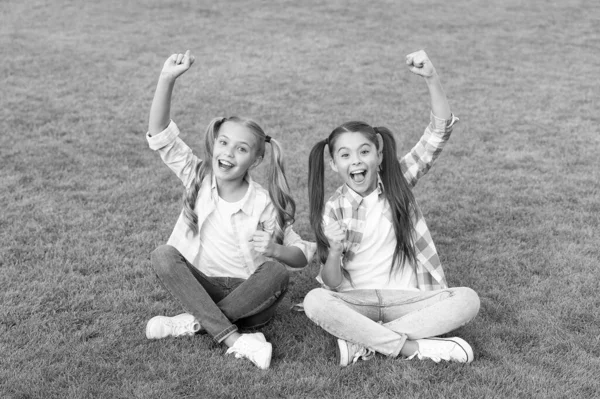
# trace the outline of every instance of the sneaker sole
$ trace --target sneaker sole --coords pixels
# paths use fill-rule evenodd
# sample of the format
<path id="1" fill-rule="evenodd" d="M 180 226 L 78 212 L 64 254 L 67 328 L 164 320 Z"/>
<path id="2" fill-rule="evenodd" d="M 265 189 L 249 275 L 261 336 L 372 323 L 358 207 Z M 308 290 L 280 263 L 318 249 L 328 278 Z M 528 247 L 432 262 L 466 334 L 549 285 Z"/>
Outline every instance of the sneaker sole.
<path id="1" fill-rule="evenodd" d="M 336 360 L 337 364 L 341 367 L 345 367 L 348 366 L 348 361 L 347 352 L 348 354 L 347 344 L 342 340 L 337 338 L 336 342 L 337 346 L 335 347 L 337 348 L 336 355 Z M 343 356 L 342 353 L 346 353 L 346 356 Z"/>
<path id="2" fill-rule="evenodd" d="M 146 333 L 146 338 L 149 339 L 162 339 L 160 338 L 151 336 L 150 331 L 150 326 L 153 321 L 159 316 L 156 316 L 152 318 L 147 322 L 145 333 Z"/>
<path id="3" fill-rule="evenodd" d="M 472 349 L 470 345 L 464 340 L 458 337 L 453 337 L 455 338 L 427 338 L 430 340 L 435 340 L 450 341 L 455 343 L 463 350 L 467 357 L 467 361 L 463 363 L 470 364 L 474 359 L 474 354 Z"/>
<path id="4" fill-rule="evenodd" d="M 160 324 L 163 319 L 171 319 L 166 316 L 153 316 L 147 323 L 145 331 L 146 337 L 148 339 L 162 339 L 170 337 L 189 336 L 195 335 L 202 330 L 202 327 L 198 321 L 194 321 L 194 325 L 197 325 L 198 328 L 191 331 L 187 332 L 177 335 L 172 335 L 172 333 L 167 333 L 166 335 L 158 336 L 152 336 L 151 331 L 151 327 L 158 323 Z"/>
<path id="5" fill-rule="evenodd" d="M 269 348 L 269 355 L 265 362 L 261 364 L 254 363 L 260 369 L 265 370 L 269 369 L 271 361 L 272 355 L 272 344 L 267 342 L 266 343 L 266 344 Z"/>

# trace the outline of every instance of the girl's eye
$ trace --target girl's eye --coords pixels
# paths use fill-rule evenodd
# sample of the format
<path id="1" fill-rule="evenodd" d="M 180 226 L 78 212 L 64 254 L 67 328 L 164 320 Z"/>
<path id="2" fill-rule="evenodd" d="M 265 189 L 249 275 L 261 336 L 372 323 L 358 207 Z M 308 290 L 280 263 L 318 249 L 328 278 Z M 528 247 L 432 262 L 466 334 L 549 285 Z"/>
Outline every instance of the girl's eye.
<path id="1" fill-rule="evenodd" d="M 239 150 L 240 152 L 245 153 L 249 151 L 245 148 L 243 147 L 240 147 Z"/>
<path id="2" fill-rule="evenodd" d="M 341 154 L 340 157 L 342 158 L 346 158 L 350 155 L 346 154 Z"/>
<path id="3" fill-rule="evenodd" d="M 363 150 L 361 153 L 364 155 L 368 154 L 369 152 L 369 150 Z"/>
<path id="4" fill-rule="evenodd" d="M 223 140 L 219 140 L 218 143 L 223 146 L 224 146 L 228 143 L 227 142 Z"/>

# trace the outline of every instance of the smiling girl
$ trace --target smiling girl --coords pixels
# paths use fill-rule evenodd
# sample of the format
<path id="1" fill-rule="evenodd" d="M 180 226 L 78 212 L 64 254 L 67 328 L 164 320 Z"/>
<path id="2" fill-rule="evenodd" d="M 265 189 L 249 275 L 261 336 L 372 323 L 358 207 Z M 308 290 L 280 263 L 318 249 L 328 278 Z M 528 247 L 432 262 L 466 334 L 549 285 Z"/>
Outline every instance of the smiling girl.
<path id="1" fill-rule="evenodd" d="M 467 287 L 448 288 L 438 255 L 425 221 L 411 191 L 417 182 L 430 168 L 449 138 L 457 119 L 452 114 L 437 73 L 423 50 L 407 55 L 406 62 L 412 72 L 423 77 L 428 85 L 432 108 L 430 122 L 418 143 L 406 156 L 397 159 L 395 139 L 391 131 L 383 127 L 373 127 L 363 122 L 348 122 L 334 129 L 330 135 L 313 147 L 309 160 L 309 191 L 311 224 L 317 239 L 317 254 L 321 267 L 318 279 L 323 286 L 309 292 L 304 301 L 304 309 L 310 319 L 337 338 L 337 357 L 339 366 L 346 366 L 360 359 L 368 359 L 376 352 L 392 357 L 424 358 L 468 363 L 473 360 L 473 350 L 462 338 L 435 338 L 465 324 L 475 317 L 479 309 L 479 297 L 474 291 Z M 326 147 L 331 158 L 330 166 L 345 182 L 324 205 L 324 151 Z"/>
<path id="2" fill-rule="evenodd" d="M 205 144 L 206 161 L 201 161 L 179 137 L 178 127 L 170 118 L 171 97 L 176 79 L 193 65 L 194 58 L 188 50 L 185 54 L 174 54 L 166 60 L 159 78 L 151 108 L 147 138 L 150 148 L 157 151 L 166 165 L 180 178 L 184 185 L 184 208 L 166 245 L 159 246 L 152 254 L 152 264 L 160 281 L 188 312 L 173 317 L 157 316 L 149 320 L 146 327 L 146 338 L 157 339 L 172 336 L 193 335 L 202 329 L 218 342 L 226 345 L 236 358 L 246 358 L 262 369 L 268 369 L 271 360 L 272 348 L 262 333 L 241 334 L 238 329 L 254 329 L 269 322 L 287 289 L 288 271 L 282 263 L 294 268 L 306 266 L 313 252 L 313 244 L 305 242 L 292 230 L 295 212 L 295 202 L 291 197 L 284 171 L 281 148 L 277 141 L 267 135 L 254 121 L 238 117 L 214 118 L 206 129 Z M 263 159 L 267 142 L 271 147 L 271 156 L 268 192 L 250 178 L 249 170 L 259 165 Z"/>

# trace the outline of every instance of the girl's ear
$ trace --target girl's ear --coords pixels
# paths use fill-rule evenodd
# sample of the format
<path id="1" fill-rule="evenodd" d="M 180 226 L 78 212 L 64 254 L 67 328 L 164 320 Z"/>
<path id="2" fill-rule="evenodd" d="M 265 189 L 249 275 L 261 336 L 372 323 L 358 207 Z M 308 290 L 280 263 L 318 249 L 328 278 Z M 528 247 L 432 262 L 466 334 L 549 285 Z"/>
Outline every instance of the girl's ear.
<path id="1" fill-rule="evenodd" d="M 334 172 L 338 173 L 338 169 L 335 163 L 334 159 L 330 159 L 329 163 L 331 168 Z"/>
<path id="2" fill-rule="evenodd" d="M 376 136 L 379 145 L 378 148 L 379 148 L 378 153 L 378 164 L 380 167 L 383 160 L 383 149 L 384 143 L 382 135 L 383 134 L 377 133 Z"/>

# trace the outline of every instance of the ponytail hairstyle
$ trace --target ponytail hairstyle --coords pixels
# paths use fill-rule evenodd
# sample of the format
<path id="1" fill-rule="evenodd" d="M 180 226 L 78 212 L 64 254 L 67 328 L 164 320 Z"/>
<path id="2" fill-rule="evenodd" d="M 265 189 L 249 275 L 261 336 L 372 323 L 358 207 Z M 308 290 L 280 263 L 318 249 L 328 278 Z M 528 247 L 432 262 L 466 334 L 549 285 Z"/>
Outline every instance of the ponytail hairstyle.
<path id="1" fill-rule="evenodd" d="M 315 144 L 310 152 L 309 161 L 309 179 L 308 183 L 311 227 L 315 233 L 317 245 L 317 257 L 322 264 L 326 263 L 328 252 L 328 242 L 323 230 L 322 222 L 324 207 L 324 160 L 323 153 L 327 145 L 332 160 L 336 141 L 343 133 L 359 132 L 375 145 L 378 151 L 382 152 L 383 158 L 380 167 L 380 175 L 384 188 L 384 195 L 390 206 L 396 241 L 396 246 L 390 268 L 390 275 L 392 274 L 396 265 L 400 265 L 407 261 L 414 266 L 416 262 L 416 255 L 413 243 L 413 234 L 414 228 L 413 217 L 417 211 L 416 202 L 408 184 L 405 179 L 397 157 L 396 142 L 391 131 L 384 127 L 372 127 L 364 122 L 353 121 L 342 124 L 332 131 L 328 138 Z M 381 142 L 377 136 L 381 135 Z"/>
<path id="2" fill-rule="evenodd" d="M 191 186 L 185 190 L 183 198 L 183 211 L 186 223 L 194 235 L 198 234 L 198 217 L 194 210 L 199 190 L 204 179 L 212 174 L 212 162 L 214 143 L 219 134 L 219 130 L 225 122 L 233 122 L 245 127 L 255 135 L 257 139 L 256 159 L 265 157 L 265 143 L 270 143 L 272 147 L 270 167 L 268 173 L 268 189 L 271 200 L 275 207 L 276 213 L 276 224 L 274 234 L 276 243 L 282 244 L 285 227 L 294 222 L 296 206 L 295 202 L 291 196 L 289 187 L 285 173 L 283 159 L 283 153 L 280 145 L 277 141 L 266 135 L 262 128 L 253 120 L 236 116 L 214 118 L 206 128 L 204 144 L 206 161 L 197 163 L 194 180 Z"/>
<path id="3" fill-rule="evenodd" d="M 381 149 L 383 153 L 383 159 L 380 168 L 380 175 L 384 188 L 384 195 L 389 204 L 392 215 L 392 222 L 396 237 L 396 246 L 394 253 L 390 270 L 390 276 L 394 270 L 394 265 L 401 265 L 405 262 L 409 262 L 414 268 L 416 265 L 416 254 L 413 239 L 414 227 L 413 218 L 417 213 L 417 208 L 415 199 L 401 169 L 400 163 L 397 158 L 397 151 L 396 142 L 392 132 L 387 127 L 373 127 L 373 131 L 381 136 L 383 145 Z"/>
<path id="4" fill-rule="evenodd" d="M 194 236 L 198 233 L 198 217 L 194 209 L 199 191 L 204 178 L 212 174 L 212 159 L 215 139 L 217 138 L 219 129 L 226 119 L 222 117 L 218 117 L 211 120 L 205 131 L 205 160 L 197 163 L 194 179 L 190 187 L 186 188 L 183 195 L 183 212 L 186 223 Z"/>
<path id="5" fill-rule="evenodd" d="M 271 143 L 271 158 L 270 167 L 268 173 L 268 189 L 271 200 L 276 210 L 276 222 L 274 234 L 275 240 L 278 244 L 283 244 L 284 231 L 287 226 L 293 224 L 295 220 L 296 205 L 294 199 L 292 198 L 288 182 L 285 174 L 284 161 L 284 156 L 282 148 L 278 141 L 267 135 L 261 145 L 263 155 L 264 153 L 264 142 Z"/>
<path id="6" fill-rule="evenodd" d="M 315 234 L 317 246 L 317 259 L 323 264 L 327 261 L 329 243 L 324 233 L 322 224 L 324 207 L 324 151 L 325 147 L 330 144 L 328 139 L 317 142 L 310 151 L 309 160 L 308 182 L 309 204 L 309 214 L 310 224 Z"/>

